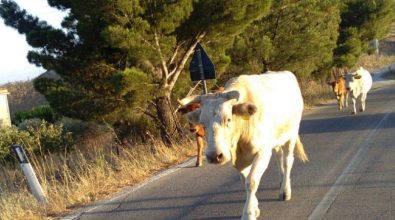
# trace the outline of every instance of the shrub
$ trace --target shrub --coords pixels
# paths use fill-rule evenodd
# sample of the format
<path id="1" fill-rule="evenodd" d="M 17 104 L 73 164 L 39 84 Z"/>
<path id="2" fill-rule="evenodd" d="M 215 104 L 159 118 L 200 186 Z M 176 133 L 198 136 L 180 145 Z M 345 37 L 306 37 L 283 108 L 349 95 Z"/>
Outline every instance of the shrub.
<path id="1" fill-rule="evenodd" d="M 0 160 L 5 159 L 10 159 L 10 146 L 13 144 L 19 144 L 25 147 L 25 149 L 29 150 L 33 150 L 38 147 L 37 146 L 33 137 L 26 131 L 20 131 L 14 126 L 10 127 L 1 129 L 0 136 Z"/>
<path id="2" fill-rule="evenodd" d="M 58 151 L 71 150 L 75 148 L 75 143 L 70 132 L 65 132 L 62 125 L 57 125 L 46 122 L 43 119 L 40 124 L 36 125 L 37 121 L 35 120 L 30 120 L 30 122 L 34 122 L 35 126 L 29 125 L 31 126 L 26 125 L 25 129 L 19 129 L 14 126 L 7 128 L 2 129 L 0 133 L 0 159 L 5 159 L 10 158 L 10 146 L 13 144 L 18 144 L 23 146 L 27 152 L 37 153 L 41 151 L 45 153 L 48 152 L 54 152 Z M 27 124 L 28 120 L 24 123 Z"/>
<path id="3" fill-rule="evenodd" d="M 42 122 L 42 120 L 37 118 L 33 118 L 31 119 L 27 119 L 18 124 L 18 126 L 17 126 L 19 130 L 23 130 L 26 131 L 31 127 L 35 128 L 39 128 Z"/>
<path id="4" fill-rule="evenodd" d="M 48 122 L 53 123 L 58 119 L 58 117 L 50 107 L 46 105 L 44 105 L 42 106 L 36 107 L 29 111 L 20 112 L 16 113 L 15 114 L 13 118 L 13 123 L 17 125 L 24 121 L 24 120 L 36 118 L 44 120 Z"/>
<path id="5" fill-rule="evenodd" d="M 88 128 L 90 123 L 89 122 L 85 122 L 78 119 L 74 119 L 66 117 L 62 117 L 57 123 L 58 124 L 62 124 L 65 131 L 70 132 L 72 133 L 74 137 L 82 135 Z"/>

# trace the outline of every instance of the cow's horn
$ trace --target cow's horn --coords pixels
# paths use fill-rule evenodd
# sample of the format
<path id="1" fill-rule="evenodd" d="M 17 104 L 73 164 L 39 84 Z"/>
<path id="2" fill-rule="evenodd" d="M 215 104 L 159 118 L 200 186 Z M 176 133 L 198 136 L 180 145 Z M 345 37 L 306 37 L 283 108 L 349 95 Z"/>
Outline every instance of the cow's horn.
<path id="1" fill-rule="evenodd" d="M 225 92 L 227 93 L 223 93 L 221 94 L 225 96 L 223 97 L 228 100 L 235 99 L 237 99 L 238 100 L 240 96 L 240 93 L 238 91 L 234 90 L 233 91 Z"/>
<path id="2" fill-rule="evenodd" d="M 195 95 L 193 96 L 189 96 L 184 98 L 180 100 L 178 100 L 179 104 L 183 106 L 187 105 L 189 103 L 200 103 L 201 101 L 201 96 L 199 95 Z"/>

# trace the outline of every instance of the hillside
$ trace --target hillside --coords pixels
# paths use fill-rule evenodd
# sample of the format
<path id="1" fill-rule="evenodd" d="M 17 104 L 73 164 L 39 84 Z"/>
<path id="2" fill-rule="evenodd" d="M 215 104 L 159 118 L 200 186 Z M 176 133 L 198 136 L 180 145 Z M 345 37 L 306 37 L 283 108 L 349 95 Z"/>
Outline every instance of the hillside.
<path id="1" fill-rule="evenodd" d="M 8 100 L 11 116 L 12 117 L 16 112 L 25 111 L 29 110 L 36 106 L 47 104 L 45 97 L 35 90 L 32 81 L 19 81 L 15 82 L 9 83 L 0 86 L 0 88 L 9 90 Z"/>

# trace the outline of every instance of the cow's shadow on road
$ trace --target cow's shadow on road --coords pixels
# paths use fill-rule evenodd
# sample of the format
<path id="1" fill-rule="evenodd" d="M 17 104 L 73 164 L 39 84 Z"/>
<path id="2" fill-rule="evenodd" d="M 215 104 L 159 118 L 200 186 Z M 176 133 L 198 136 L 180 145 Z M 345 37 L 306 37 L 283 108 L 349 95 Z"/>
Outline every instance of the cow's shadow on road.
<path id="1" fill-rule="evenodd" d="M 116 202 L 108 202 L 101 205 L 112 207 L 106 210 L 94 210 L 81 214 L 84 216 L 91 216 L 114 215 L 116 212 L 122 215 L 126 214 L 131 216 L 135 215 L 136 217 L 143 213 L 151 213 L 149 214 L 165 212 L 173 210 L 179 214 L 173 219 L 182 219 L 186 218 L 191 219 L 195 219 L 187 216 L 194 210 L 208 206 L 227 206 L 238 207 L 239 210 L 235 211 L 237 214 L 231 216 L 227 215 L 227 216 L 200 217 L 197 219 L 240 219 L 240 213 L 245 202 L 244 197 L 245 191 L 241 189 L 242 190 L 225 190 L 214 193 L 205 193 L 192 195 L 174 196 L 155 196 L 148 198 L 140 199 L 126 198 L 122 201 Z M 282 202 L 276 198 L 259 198 L 260 203 L 277 202 Z M 267 187 L 265 187 L 265 190 L 274 190 Z M 236 195 L 235 197 L 229 198 L 229 195 Z"/>

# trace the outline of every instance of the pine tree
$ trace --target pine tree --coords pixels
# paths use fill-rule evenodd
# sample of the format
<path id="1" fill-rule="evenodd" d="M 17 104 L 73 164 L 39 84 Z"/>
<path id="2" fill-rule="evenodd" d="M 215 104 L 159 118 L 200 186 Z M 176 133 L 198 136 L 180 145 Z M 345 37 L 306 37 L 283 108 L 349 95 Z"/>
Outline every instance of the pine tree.
<path id="1" fill-rule="evenodd" d="M 338 34 L 338 24 L 340 20 L 338 5 L 338 1 L 329 0 L 325 1 L 313 0 L 298 1 L 290 0 L 278 0 L 274 2 L 269 14 L 262 19 L 249 26 L 243 34 L 236 38 L 234 46 L 230 52 L 232 59 L 232 66 L 231 70 L 234 74 L 257 73 L 269 70 L 289 70 L 296 73 L 300 77 L 306 77 L 311 76 L 312 72 L 332 62 L 332 51 L 335 47 Z"/>
<path id="2" fill-rule="evenodd" d="M 116 0 L 90 0 L 82 1 L 60 0 L 48 0 L 50 5 L 61 10 L 69 10 L 69 15 L 64 19 L 62 26 L 66 31 L 55 29 L 37 18 L 30 16 L 25 10 L 20 10 L 14 2 L 9 0 L 2 0 L 0 7 L 0 16 L 4 19 L 6 24 L 17 29 L 21 34 L 25 34 L 28 42 L 35 50 L 28 53 L 29 61 L 47 69 L 54 69 L 63 79 L 56 81 L 45 79 L 38 80 L 35 85 L 48 99 L 52 107 L 64 115 L 88 120 L 109 121 L 113 124 L 127 119 L 135 108 L 147 108 L 147 99 L 155 109 L 163 140 L 170 142 L 169 136 L 174 132 L 175 126 L 171 104 L 173 90 L 188 61 L 194 50 L 195 45 L 200 42 L 209 48 L 220 73 L 231 60 L 225 54 L 226 49 L 231 46 L 235 35 L 239 34 L 253 21 L 265 15 L 270 4 L 270 0 L 207 0 L 203 1 L 187 0 Z M 146 110 L 147 114 L 154 116 Z"/>
<path id="3" fill-rule="evenodd" d="M 376 38 L 380 39 L 390 32 L 391 25 L 395 17 L 395 2 L 392 0 L 341 0 L 341 21 L 339 29 L 340 36 L 339 36 L 335 53 L 335 65 L 343 67 L 352 67 L 357 61 L 360 55 L 368 50 L 368 42 Z"/>

